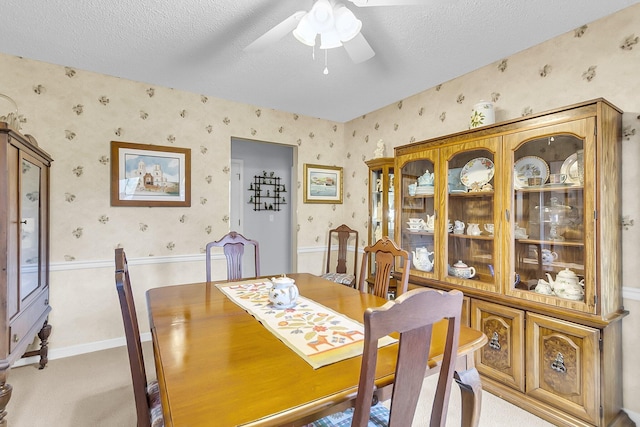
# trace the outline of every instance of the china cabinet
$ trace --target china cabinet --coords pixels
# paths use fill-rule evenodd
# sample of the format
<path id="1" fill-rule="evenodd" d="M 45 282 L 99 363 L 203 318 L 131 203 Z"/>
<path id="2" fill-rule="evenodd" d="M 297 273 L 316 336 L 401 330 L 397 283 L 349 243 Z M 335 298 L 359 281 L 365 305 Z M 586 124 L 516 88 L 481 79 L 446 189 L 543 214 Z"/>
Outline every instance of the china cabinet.
<path id="1" fill-rule="evenodd" d="M 37 335 L 40 339 L 40 349 L 29 352 L 25 355 L 40 355 L 40 369 L 47 364 L 47 342 L 51 328 L 47 321 L 50 310 L 49 301 L 49 239 L 48 235 L 49 215 L 49 169 L 52 159 L 38 147 L 33 137 L 23 135 L 10 129 L 5 123 L 0 122 L 0 173 L 2 180 L 0 186 L 0 217 L 0 248 L 2 273 L 0 277 L 0 354 L 0 425 L 3 425 L 4 410 L 10 398 L 12 387 L 6 383 L 8 370 L 13 363 L 24 355 Z"/>
<path id="2" fill-rule="evenodd" d="M 369 187 L 369 205 L 368 244 L 372 245 L 383 236 L 387 236 L 394 241 L 394 216 L 395 212 L 394 195 L 394 158 L 390 157 L 385 158 L 376 158 L 365 162 L 369 169 L 369 175 L 368 179 Z M 369 277 L 372 278 L 375 273 L 375 263 L 372 255 L 369 265 Z"/>
<path id="3" fill-rule="evenodd" d="M 470 325 L 485 332 L 490 342 L 475 354 L 477 369 L 483 376 L 483 387 L 557 425 L 611 426 L 635 425 L 621 409 L 621 321 L 627 313 L 622 306 L 621 281 L 621 111 L 602 98 L 534 115 L 395 148 L 396 239 L 412 256 L 410 282 L 414 285 L 461 290 L 469 297 Z"/>

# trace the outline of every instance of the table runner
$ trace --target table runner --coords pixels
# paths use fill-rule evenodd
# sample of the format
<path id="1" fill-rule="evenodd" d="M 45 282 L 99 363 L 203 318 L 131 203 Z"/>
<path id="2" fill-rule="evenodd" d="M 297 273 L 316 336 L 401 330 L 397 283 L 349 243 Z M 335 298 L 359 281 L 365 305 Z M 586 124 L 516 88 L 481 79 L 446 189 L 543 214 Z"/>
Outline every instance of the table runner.
<path id="1" fill-rule="evenodd" d="M 361 355 L 363 351 L 364 333 L 363 324 L 307 298 L 299 296 L 295 307 L 286 309 L 275 309 L 268 299 L 268 293 L 272 283 L 268 281 L 226 283 L 216 285 L 229 299 L 244 309 L 261 323 L 271 332 L 315 369 L 349 358 Z M 378 342 L 379 348 L 398 341 L 390 337 L 384 337 Z"/>

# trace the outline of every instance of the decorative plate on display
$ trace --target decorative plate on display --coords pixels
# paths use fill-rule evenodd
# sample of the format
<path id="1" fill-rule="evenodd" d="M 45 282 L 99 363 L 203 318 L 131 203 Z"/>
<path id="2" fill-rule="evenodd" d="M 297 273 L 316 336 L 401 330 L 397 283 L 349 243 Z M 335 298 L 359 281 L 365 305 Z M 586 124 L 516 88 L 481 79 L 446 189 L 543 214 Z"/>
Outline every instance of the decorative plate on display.
<path id="1" fill-rule="evenodd" d="M 489 159 L 484 157 L 480 157 L 471 160 L 465 164 L 460 173 L 460 180 L 463 185 L 468 188 L 472 188 L 474 186 L 481 187 L 489 182 L 493 178 L 495 170 L 494 163 Z"/>
<path id="2" fill-rule="evenodd" d="M 526 156 L 517 160 L 514 165 L 514 184 L 515 188 L 524 188 L 528 187 L 528 178 L 533 178 L 538 177 L 542 178 L 543 185 L 549 178 L 549 168 L 547 163 L 542 158 L 535 156 Z"/>
<path id="3" fill-rule="evenodd" d="M 580 184 L 579 179 L 577 159 L 577 153 L 574 153 L 567 158 L 562 165 L 560 173 L 567 174 L 566 183 L 573 184 Z"/>

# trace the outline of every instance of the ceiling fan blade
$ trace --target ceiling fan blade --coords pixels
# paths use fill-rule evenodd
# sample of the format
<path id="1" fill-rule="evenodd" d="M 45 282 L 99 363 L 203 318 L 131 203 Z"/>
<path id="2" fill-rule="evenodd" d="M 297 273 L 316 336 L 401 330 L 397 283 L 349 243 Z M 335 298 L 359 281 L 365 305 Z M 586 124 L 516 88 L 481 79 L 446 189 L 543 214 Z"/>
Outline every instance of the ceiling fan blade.
<path id="1" fill-rule="evenodd" d="M 298 11 L 293 14 L 275 26 L 243 49 L 245 52 L 253 52 L 262 50 L 277 42 L 289 33 L 295 29 L 301 19 L 307 12 L 305 11 Z"/>
<path id="2" fill-rule="evenodd" d="M 375 53 L 371 47 L 362 34 L 363 33 L 358 33 L 353 39 L 347 42 L 343 42 L 343 46 L 354 63 L 360 63 L 365 61 L 373 57 Z"/>
<path id="3" fill-rule="evenodd" d="M 427 4 L 426 0 L 349 0 L 357 6 L 359 7 L 382 6 L 390 6 L 413 5 L 425 5 Z"/>

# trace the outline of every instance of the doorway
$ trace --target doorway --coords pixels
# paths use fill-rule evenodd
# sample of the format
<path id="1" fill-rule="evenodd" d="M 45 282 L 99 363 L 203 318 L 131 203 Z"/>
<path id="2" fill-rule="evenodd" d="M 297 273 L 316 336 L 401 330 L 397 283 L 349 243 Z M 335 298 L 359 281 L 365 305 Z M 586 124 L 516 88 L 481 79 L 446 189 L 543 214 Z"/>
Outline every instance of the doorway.
<path id="1" fill-rule="evenodd" d="M 294 163 L 294 153 L 295 147 L 286 145 L 235 138 L 231 138 L 230 213 L 230 229 L 238 231 L 248 238 L 256 240 L 260 243 L 260 267 L 262 275 L 278 275 L 294 271 L 295 235 L 295 224 L 293 212 L 295 201 L 295 190 L 292 186 L 292 182 L 296 182 Z"/>

